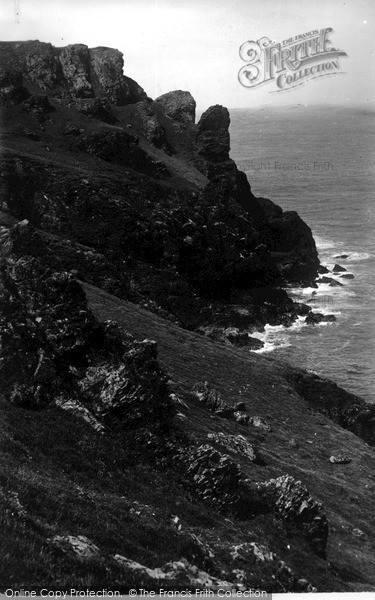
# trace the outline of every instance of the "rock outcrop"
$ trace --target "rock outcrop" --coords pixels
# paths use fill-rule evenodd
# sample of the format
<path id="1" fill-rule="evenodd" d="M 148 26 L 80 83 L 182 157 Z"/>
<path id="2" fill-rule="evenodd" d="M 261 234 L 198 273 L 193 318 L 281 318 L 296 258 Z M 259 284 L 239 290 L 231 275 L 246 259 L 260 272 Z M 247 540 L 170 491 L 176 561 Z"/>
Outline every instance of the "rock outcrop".
<path id="1" fill-rule="evenodd" d="M 9 101 L 16 103 L 24 97 L 25 85 L 30 83 L 46 93 L 63 100 L 78 98 L 104 98 L 116 105 L 120 106 L 146 99 L 146 94 L 138 84 L 131 79 L 123 75 L 124 62 L 122 53 L 111 48 L 101 47 L 90 49 L 82 44 L 75 44 L 60 48 L 55 48 L 50 44 L 37 41 L 19 43 L 13 42 L 1 42 L 0 47 L 0 84 Z M 12 91 L 5 90 L 12 85 Z"/>
<path id="2" fill-rule="evenodd" d="M 155 101 L 163 107 L 166 115 L 175 121 L 182 123 L 186 123 L 195 124 L 195 117 L 196 103 L 192 95 L 188 91 L 176 90 L 162 95 L 156 98 Z"/>
<path id="3" fill-rule="evenodd" d="M 238 466 L 228 455 L 216 450 L 209 443 L 195 448 L 180 450 L 178 459 L 192 493 L 220 511 L 233 514 L 239 519 L 249 519 L 263 510 L 257 492 L 246 485 L 242 474 Z"/>
<path id="4" fill-rule="evenodd" d="M 291 522 L 301 528 L 312 547 L 317 554 L 325 559 L 326 553 L 329 530 L 328 520 L 321 504 L 312 498 L 306 488 L 302 485 L 300 481 L 296 481 L 292 476 L 285 475 L 269 482 L 258 484 L 258 490 L 265 501 L 275 508 L 284 520 Z"/>
<path id="5" fill-rule="evenodd" d="M 156 344 L 151 341 L 136 342 L 114 323 L 99 324 L 89 310 L 83 289 L 70 273 L 53 271 L 42 263 L 48 251 L 43 241 L 25 220 L 2 234 L 1 296 L 0 333 L 1 344 L 0 369 L 2 384 L 1 392 L 8 401 L 19 406 L 40 409 L 57 402 L 59 406 L 75 400 L 86 413 L 85 418 L 90 421 L 90 414 L 95 427 L 95 419 L 112 427 L 154 427 L 161 424 L 166 425 L 175 412 L 166 385 L 167 380 L 157 361 Z"/>

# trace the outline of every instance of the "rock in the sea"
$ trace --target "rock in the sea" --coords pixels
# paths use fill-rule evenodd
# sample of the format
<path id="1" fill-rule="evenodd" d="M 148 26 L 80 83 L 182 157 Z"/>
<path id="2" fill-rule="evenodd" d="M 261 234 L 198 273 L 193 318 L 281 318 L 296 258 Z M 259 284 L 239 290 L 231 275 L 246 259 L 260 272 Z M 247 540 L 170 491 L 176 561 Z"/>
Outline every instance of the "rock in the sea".
<path id="1" fill-rule="evenodd" d="M 324 283 L 328 284 L 332 287 L 336 287 L 344 285 L 343 284 L 336 280 L 336 279 L 324 276 L 323 277 L 319 279 L 319 283 Z"/>
<path id="2" fill-rule="evenodd" d="M 308 316 L 305 319 L 306 324 L 311 325 L 320 324 L 318 323 L 325 322 L 332 322 L 336 321 L 336 319 L 335 315 L 325 315 L 321 313 L 318 313 L 310 312 Z"/>
<path id="3" fill-rule="evenodd" d="M 330 272 L 328 268 L 327 267 L 323 265 L 319 265 L 318 269 L 317 270 L 318 273 L 321 274 L 325 274 Z"/>
<path id="4" fill-rule="evenodd" d="M 285 475 L 264 483 L 257 484 L 257 488 L 265 501 L 275 508 L 284 520 L 292 522 L 303 531 L 307 539 L 318 556 L 325 558 L 329 531 L 329 525 L 322 504 L 313 499 L 308 491 L 300 481 L 296 481 L 293 476 Z"/>
<path id="5" fill-rule="evenodd" d="M 342 254 L 340 255 L 335 255 L 334 258 L 337 259 L 346 259 L 350 256 L 346 254 Z"/>
<path id="6" fill-rule="evenodd" d="M 237 328 L 232 327 L 234 328 L 228 328 L 224 331 L 224 335 L 227 340 L 234 345 L 239 346 L 246 346 L 248 343 L 249 336 L 247 332 L 242 332 Z"/>
<path id="7" fill-rule="evenodd" d="M 347 270 L 347 269 L 338 264 L 335 264 L 332 270 L 333 273 L 342 272 L 348 271 Z"/>
<path id="8" fill-rule="evenodd" d="M 23 85 L 22 73 L 18 70 L 6 69 L 0 69 L 0 106 L 5 106 L 18 105 L 29 97 L 29 92 Z"/>
<path id="9" fill-rule="evenodd" d="M 159 96 L 154 101 L 163 106 L 166 115 L 176 121 L 183 123 L 195 123 L 195 117 L 196 103 L 192 95 L 187 91 L 175 90 Z"/>
<path id="10" fill-rule="evenodd" d="M 354 279 L 354 275 L 351 273 L 345 273 L 340 275 L 340 278 L 347 279 Z"/>

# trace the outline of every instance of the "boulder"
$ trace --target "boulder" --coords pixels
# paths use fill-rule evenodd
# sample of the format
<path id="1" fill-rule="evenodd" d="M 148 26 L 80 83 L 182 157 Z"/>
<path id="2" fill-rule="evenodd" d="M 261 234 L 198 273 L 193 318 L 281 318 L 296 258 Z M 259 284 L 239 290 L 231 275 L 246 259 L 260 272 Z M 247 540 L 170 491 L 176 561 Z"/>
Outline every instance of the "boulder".
<path id="1" fill-rule="evenodd" d="M 338 264 L 335 264 L 332 270 L 333 273 L 342 272 L 348 271 L 347 270 L 347 269 L 343 267 Z"/>
<path id="2" fill-rule="evenodd" d="M 350 273 L 345 273 L 340 275 L 340 278 L 349 279 L 354 279 L 354 275 Z"/>
<path id="3" fill-rule="evenodd" d="M 183 123 L 195 123 L 195 115 L 196 103 L 192 95 L 188 91 L 177 90 L 161 95 L 154 100 L 163 107 L 166 115 L 176 121 Z"/>
<path id="4" fill-rule="evenodd" d="M 318 280 L 320 284 L 321 283 L 325 283 L 328 284 L 332 287 L 338 287 L 344 285 L 335 279 L 328 277 L 324 276 Z"/>
<path id="5" fill-rule="evenodd" d="M 332 455 L 329 459 L 330 462 L 334 464 L 346 464 L 350 463 L 352 459 L 351 458 L 344 454 L 339 454 L 335 455 Z"/>
<path id="6" fill-rule="evenodd" d="M 306 318 L 305 319 L 306 324 L 311 325 L 320 324 L 318 323 L 325 322 L 332 322 L 336 321 L 336 319 L 335 315 L 325 315 L 321 313 L 318 313 L 310 312 Z"/>

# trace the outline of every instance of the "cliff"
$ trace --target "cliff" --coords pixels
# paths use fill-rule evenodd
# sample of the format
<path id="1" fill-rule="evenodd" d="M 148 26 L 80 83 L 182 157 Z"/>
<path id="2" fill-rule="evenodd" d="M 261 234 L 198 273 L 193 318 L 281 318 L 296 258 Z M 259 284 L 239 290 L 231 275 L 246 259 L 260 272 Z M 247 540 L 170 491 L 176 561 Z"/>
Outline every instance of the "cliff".
<path id="1" fill-rule="evenodd" d="M 301 310 L 278 292 L 276 302 L 272 288 L 290 281 L 312 282 L 319 266 L 315 244 L 309 229 L 295 213 L 285 213 L 269 201 L 254 198 L 246 177 L 229 157 L 229 112 L 221 106 L 210 107 L 195 126 L 195 101 L 188 92 L 172 92 L 152 101 L 135 82 L 124 76 L 122 55 L 116 50 L 105 48 L 88 49 L 84 44 L 58 48 L 39 42 L 9 43 L 0 45 L 0 97 L 3 108 L 3 150 L 1 161 L 3 188 L 2 211 L 18 219 L 28 219 L 33 226 L 58 238 L 54 244 L 56 259 L 79 272 L 82 278 L 124 298 L 140 303 L 188 327 L 229 326 L 234 318 L 229 305 L 241 304 L 239 291 L 268 287 L 270 310 L 268 316 L 255 297 L 246 301 L 251 307 L 249 321 L 240 326 L 248 330 L 272 320 L 293 320 Z M 66 239 L 70 240 L 71 258 L 67 259 Z"/>
<path id="2" fill-rule="evenodd" d="M 38 42 L 0 43 L 0 96 L 2 108 L 0 247 L 0 398 L 3 459 L 0 466 L 1 546 L 0 587 L 56 587 L 127 590 L 132 587 L 184 589 L 229 587 L 275 591 L 365 591 L 374 589 L 373 536 L 374 408 L 330 382 L 250 352 L 239 346 L 256 344 L 247 334 L 267 323 L 290 323 L 299 313 L 309 318 L 310 307 L 293 303 L 282 289 L 287 282 L 312 283 L 319 267 L 315 244 L 308 226 L 294 213 L 285 212 L 267 199 L 255 198 L 246 177 L 230 158 L 229 111 L 220 105 L 209 107 L 195 125 L 195 101 L 188 92 L 175 91 L 151 101 L 137 83 L 123 75 L 123 58 L 117 50 L 79 45 L 57 48 Z"/>

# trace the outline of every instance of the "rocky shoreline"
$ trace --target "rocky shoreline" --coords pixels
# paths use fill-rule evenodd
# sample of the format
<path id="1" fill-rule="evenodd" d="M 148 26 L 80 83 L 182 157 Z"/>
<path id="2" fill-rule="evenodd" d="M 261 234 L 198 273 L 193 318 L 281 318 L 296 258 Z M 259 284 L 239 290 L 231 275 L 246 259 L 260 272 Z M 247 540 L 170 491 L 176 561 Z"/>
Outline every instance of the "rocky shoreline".
<path id="1" fill-rule="evenodd" d="M 3 461 L 0 466 L 0 505 L 3 513 L 0 586 L 54 586 L 55 579 L 71 587 L 118 587 L 121 591 L 160 584 L 169 589 L 233 587 L 240 590 L 257 587 L 271 592 L 300 591 L 365 591 L 374 589 L 372 507 L 375 430 L 374 407 L 326 380 L 250 352 L 262 343 L 250 335 L 268 324 L 289 326 L 300 316 L 311 326 L 334 317 L 313 312 L 311 306 L 291 301 L 285 289 L 289 284 L 316 287 L 316 281 L 336 285 L 349 275 L 338 262 L 330 273 L 320 263 L 311 231 L 295 212 L 284 212 L 269 199 L 254 197 L 246 177 L 230 158 L 229 111 L 218 104 L 207 109 L 195 124 L 195 102 L 189 92 L 173 91 L 152 101 L 135 81 L 123 75 L 123 57 L 117 50 L 76 45 L 59 48 L 38 41 L 0 43 L 0 102 L 2 109 L 0 228 L 0 391 Z"/>

